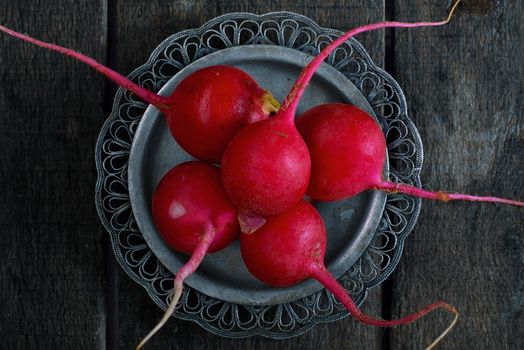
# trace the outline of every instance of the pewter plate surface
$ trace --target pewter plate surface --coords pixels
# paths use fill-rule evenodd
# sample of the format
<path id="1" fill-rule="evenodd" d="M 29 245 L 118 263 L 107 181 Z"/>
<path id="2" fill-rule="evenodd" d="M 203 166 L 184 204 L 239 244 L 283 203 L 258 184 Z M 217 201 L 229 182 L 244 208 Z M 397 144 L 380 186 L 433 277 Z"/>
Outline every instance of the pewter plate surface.
<path id="1" fill-rule="evenodd" d="M 171 135 L 163 117 L 157 109 L 151 106 L 146 110 L 134 137 L 129 160 L 129 194 L 134 215 L 141 232 L 155 255 L 173 274 L 189 259 L 186 255 L 176 252 L 165 243 L 155 228 L 151 213 L 151 202 L 154 189 L 164 174 L 174 166 L 192 158 L 180 148 Z M 275 305 L 303 298 L 319 290 L 323 287 L 311 279 L 287 288 L 272 288 L 260 282 L 250 275 L 243 263 L 237 242 L 222 251 L 207 256 L 197 271 L 185 281 L 189 286 L 209 296 L 232 303 L 248 305 Z M 314 203 L 324 219 L 328 234 L 328 241 L 325 261 L 329 270 L 338 278 L 360 257 L 372 238 L 381 218 L 387 195 L 373 190 L 351 199 L 330 203 Z M 161 95 L 169 95 L 181 80 L 200 68 L 215 65 L 231 65 L 240 68 L 249 74 L 264 88 L 272 92 L 278 100 L 282 101 L 304 66 L 313 58 L 309 55 L 289 48 L 265 45 L 255 45 L 228 48 L 206 56 L 187 66 L 166 83 L 160 91 Z M 373 109 L 363 95 L 345 76 L 329 65 L 323 64 L 314 76 L 303 97 L 298 109 L 298 115 L 311 107 L 330 102 L 340 102 L 351 103 L 374 115 Z"/>

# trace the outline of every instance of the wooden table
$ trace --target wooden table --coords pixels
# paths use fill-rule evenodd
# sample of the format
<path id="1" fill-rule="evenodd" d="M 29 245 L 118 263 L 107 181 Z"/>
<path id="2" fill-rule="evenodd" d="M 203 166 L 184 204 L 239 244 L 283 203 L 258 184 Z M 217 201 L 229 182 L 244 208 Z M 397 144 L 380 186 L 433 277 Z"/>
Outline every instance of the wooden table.
<path id="1" fill-rule="evenodd" d="M 131 349 L 162 314 L 139 285 L 130 280 L 116 263 L 94 207 L 95 170 L 94 161 L 95 140 L 111 105 L 115 87 L 94 71 L 70 59 L 8 38 L 2 34 L 0 38 L 0 217 L 2 243 L 0 247 L 0 343 L 2 349 Z M 434 29 L 381 31 L 358 37 L 376 62 L 393 75 L 405 92 L 410 114 L 422 136 L 426 153 L 422 179 L 426 187 L 524 199 L 524 3 L 518 0 L 496 1 L 466 1 L 448 26 Z M 448 301 L 461 310 L 460 322 L 442 344 L 441 349 L 524 349 L 524 226 L 522 209 L 485 204 L 424 202 L 419 222 L 407 242 L 403 257 L 393 275 L 381 286 L 371 291 L 363 306 L 364 311 L 387 318 L 403 315 L 439 298 Z M 144 62 L 154 47 L 170 34 L 198 26 L 218 15 L 235 11 L 264 12 L 286 10 L 308 15 L 321 25 L 341 29 L 385 19 L 410 20 L 444 18 L 448 1 L 411 0 L 401 1 L 206 1 L 122 1 L 20 0 L 0 3 L 0 22 L 12 28 L 83 52 L 125 74 Z M 317 327 L 301 337 L 279 341 L 260 338 L 230 340 L 209 334 L 193 323 L 173 320 L 151 342 L 149 348 L 175 349 L 420 349 L 436 336 L 450 318 L 446 313 L 435 313 L 412 325 L 389 329 L 379 329 L 355 323 L 351 318 Z"/>

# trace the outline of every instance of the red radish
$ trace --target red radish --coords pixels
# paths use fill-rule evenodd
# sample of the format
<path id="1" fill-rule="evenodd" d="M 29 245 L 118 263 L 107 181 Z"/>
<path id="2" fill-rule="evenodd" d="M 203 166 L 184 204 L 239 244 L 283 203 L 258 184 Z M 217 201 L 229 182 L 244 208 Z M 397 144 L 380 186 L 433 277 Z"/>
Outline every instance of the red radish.
<path id="1" fill-rule="evenodd" d="M 240 234 L 240 244 L 242 257 L 248 269 L 255 277 L 272 286 L 280 287 L 292 285 L 312 277 L 325 286 L 344 305 L 354 318 L 361 322 L 371 325 L 385 327 L 391 327 L 412 322 L 437 308 L 445 309 L 455 315 L 451 324 L 428 348 L 435 346 L 449 331 L 454 325 L 458 318 L 458 311 L 450 305 L 441 301 L 427 306 L 422 310 L 399 319 L 387 321 L 375 319 L 362 313 L 355 304 L 347 292 L 326 269 L 324 261 L 326 242 L 326 233 L 324 224 L 320 215 L 313 206 L 302 200 L 290 209 L 278 215 L 268 218 L 266 224 L 252 234 Z"/>
<path id="2" fill-rule="evenodd" d="M 181 147 L 193 156 L 202 160 L 219 163 L 226 147 L 234 135 L 243 127 L 254 122 L 265 119 L 272 113 L 278 110 L 279 104 L 270 93 L 259 86 L 253 78 L 239 68 L 228 66 L 212 66 L 199 70 L 185 78 L 167 99 L 167 103 L 172 107 L 169 111 L 163 111 L 172 134 Z"/>
<path id="3" fill-rule="evenodd" d="M 410 185 L 394 183 L 383 179 L 383 169 L 386 158 L 386 141 L 383 133 L 379 125 L 370 115 L 354 106 L 340 103 L 332 103 L 318 106 L 307 111 L 296 120 L 297 128 L 307 144 L 311 156 L 312 164 L 311 178 L 308 189 L 307 194 L 314 199 L 325 201 L 333 201 L 353 196 L 367 190 L 380 190 L 392 193 L 399 192 L 422 198 L 445 201 L 458 200 L 478 201 L 502 203 L 520 206 L 524 206 L 524 202 L 494 197 L 484 197 L 463 194 L 427 191 Z"/>
<path id="4" fill-rule="evenodd" d="M 329 44 L 304 68 L 284 101 L 280 110 L 274 117 L 251 124 L 235 135 L 223 154 L 222 163 L 222 177 L 225 189 L 235 204 L 240 208 L 242 227 L 243 231 L 252 232 L 258 227 L 249 227 L 253 216 L 271 216 L 282 212 L 294 205 L 304 196 L 310 177 L 310 158 L 306 146 L 296 130 L 294 119 L 299 100 L 316 70 L 328 55 L 349 38 L 363 32 L 390 27 L 408 27 L 439 26 L 448 23 L 454 10 L 459 2 L 457 1 L 446 20 L 438 22 L 418 22 L 414 23 L 392 22 L 384 22 L 362 26 L 349 31 Z"/>
<path id="5" fill-rule="evenodd" d="M 240 131 L 232 140 L 225 150 L 221 164 L 221 170 L 224 187 L 233 201 L 245 214 L 257 216 L 267 216 L 277 214 L 289 208 L 301 199 L 308 186 L 310 171 L 310 159 L 307 147 L 295 127 L 293 121 L 294 113 L 279 112 L 275 117 L 249 125 Z"/>
<path id="6" fill-rule="evenodd" d="M 214 166 L 201 162 L 188 162 L 180 164 L 173 168 L 161 179 L 154 192 L 152 203 L 153 220 L 163 239 L 175 250 L 191 254 L 191 258 L 176 274 L 174 284 L 176 290 L 162 319 L 145 338 L 137 346 L 138 350 L 165 324 L 172 313 L 182 294 L 184 281 L 186 277 L 193 273 L 202 261 L 206 253 L 213 253 L 226 247 L 238 237 L 239 227 L 236 217 L 237 211 L 222 188 L 219 170 Z"/>
<path id="7" fill-rule="evenodd" d="M 227 66 L 212 66 L 201 69 L 186 77 L 169 96 L 165 97 L 156 94 L 140 86 L 118 73 L 104 66 L 93 59 L 75 51 L 38 40 L 12 30 L 0 25 L 0 30 L 12 36 L 25 41 L 72 57 L 84 63 L 98 71 L 117 84 L 135 94 L 148 103 L 158 108 L 164 115 L 174 138 L 185 151 L 194 157 L 201 160 L 218 163 L 225 148 L 231 139 L 241 128 L 250 123 L 265 119 L 272 113 L 278 110 L 279 104 L 268 91 L 261 88 L 254 79 L 238 68 Z"/>

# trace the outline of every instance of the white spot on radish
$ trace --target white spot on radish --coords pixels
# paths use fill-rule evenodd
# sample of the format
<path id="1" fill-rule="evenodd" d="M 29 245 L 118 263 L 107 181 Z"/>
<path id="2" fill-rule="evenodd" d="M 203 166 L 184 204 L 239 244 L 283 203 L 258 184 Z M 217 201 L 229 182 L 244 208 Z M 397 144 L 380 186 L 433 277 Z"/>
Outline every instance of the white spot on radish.
<path id="1" fill-rule="evenodd" d="M 186 209 L 182 204 L 177 202 L 173 202 L 170 206 L 169 211 L 171 217 L 175 219 L 180 217 L 184 215 L 186 213 Z"/>

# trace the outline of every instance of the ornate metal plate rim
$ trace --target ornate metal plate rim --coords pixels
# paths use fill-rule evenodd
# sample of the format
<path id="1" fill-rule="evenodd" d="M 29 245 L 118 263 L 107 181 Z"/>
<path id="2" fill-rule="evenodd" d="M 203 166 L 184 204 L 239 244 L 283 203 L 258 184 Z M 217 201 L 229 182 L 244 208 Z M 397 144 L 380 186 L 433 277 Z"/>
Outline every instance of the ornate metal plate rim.
<path id="1" fill-rule="evenodd" d="M 301 307 L 315 304 L 312 310 L 318 311 L 322 303 L 328 304 L 328 311 L 310 315 L 306 311 L 306 317 L 302 318 L 297 314 L 296 305 L 278 305 L 271 312 L 281 316 L 269 327 L 263 328 L 258 318 L 256 322 L 243 324 L 238 317 L 231 321 L 224 321 L 224 318 L 238 313 L 241 306 L 222 303 L 190 290 L 183 296 L 182 305 L 176 312 L 176 317 L 194 321 L 204 328 L 218 335 L 234 338 L 240 338 L 253 335 L 260 335 L 278 339 L 287 338 L 301 334 L 312 328 L 317 323 L 333 321 L 348 316 L 342 306 L 328 293 L 321 291 L 301 301 Z M 113 251 L 117 260 L 127 274 L 135 281 L 144 287 L 154 302 L 162 308 L 166 308 L 166 297 L 170 293 L 163 288 L 160 294 L 153 285 L 158 280 L 168 280 L 172 277 L 158 265 L 156 277 L 150 280 L 132 270 L 131 265 L 124 255 L 123 249 L 119 241 L 119 235 L 129 231 L 128 239 L 135 234 L 131 215 L 127 227 L 117 228 L 108 220 L 107 197 L 103 195 L 109 174 L 104 164 L 108 158 L 104 158 L 107 135 L 115 121 L 122 117 L 120 113 L 124 106 L 145 109 L 145 104 L 134 100 L 131 95 L 119 89 L 116 94 L 112 111 L 100 132 L 95 152 L 95 158 L 98 176 L 95 192 L 95 201 L 98 213 L 103 224 L 110 236 Z M 262 15 L 256 15 L 248 13 L 232 13 L 215 18 L 197 29 L 184 30 L 167 38 L 154 50 L 146 63 L 132 72 L 129 77 L 145 85 L 153 83 L 150 77 L 140 82 L 143 73 L 152 70 L 159 57 L 170 45 L 182 38 L 203 37 L 206 32 L 217 32 L 216 27 L 220 28 L 225 23 L 247 23 L 261 26 L 265 23 L 276 24 L 286 21 L 297 24 L 297 31 L 305 28 L 316 35 L 312 47 L 301 47 L 302 51 L 311 50 L 317 52 L 324 41 L 318 38 L 329 40 L 342 34 L 340 31 L 321 27 L 307 17 L 289 12 L 273 12 Z M 390 90 L 398 119 L 383 117 L 386 134 L 392 129 L 388 123 L 398 122 L 403 125 L 393 127 L 403 129 L 405 140 L 391 142 L 397 146 L 407 140 L 411 145 L 407 168 L 410 172 L 406 175 L 396 174 L 393 168 L 392 176 L 420 187 L 419 175 L 423 159 L 422 142 L 415 127 L 408 117 L 405 98 L 399 86 L 390 75 L 375 65 L 363 47 L 354 39 L 350 39 L 347 43 L 348 50 L 357 54 L 366 69 L 363 74 L 371 74 L 379 79 Z M 400 210 L 394 206 L 403 201 L 407 209 L 407 220 L 403 215 L 400 220 L 401 230 L 389 236 L 377 232 L 377 236 L 384 235 L 386 242 L 382 247 L 376 245 L 374 253 L 385 253 L 377 268 L 379 272 L 374 277 L 362 284 L 361 289 L 354 297 L 357 304 L 361 304 L 365 298 L 369 289 L 380 284 L 389 276 L 396 266 L 402 254 L 404 241 L 415 225 L 420 209 L 421 201 L 400 195 L 388 196 L 388 201 L 391 205 L 390 211 Z M 266 311 L 259 307 L 243 307 L 242 312 L 264 319 Z M 362 270 L 358 270 L 368 262 L 372 267 L 371 257 L 364 255 L 355 265 L 359 266 L 353 274 L 362 277 Z M 281 323 L 282 310 L 296 316 L 291 327 Z M 198 303 L 203 309 L 196 312 L 189 306 L 191 298 L 198 299 Z M 127 131 L 131 139 L 136 120 L 129 122 Z M 222 305 L 217 315 L 208 315 L 210 309 L 217 305 Z M 349 276 L 340 280 L 347 287 L 355 283 Z M 123 186 L 125 187 L 126 174 L 124 169 L 118 173 Z M 144 254 L 144 267 L 151 257 L 151 252 Z M 120 214 L 130 209 L 125 204 L 118 208 Z M 125 145 L 119 141 L 124 150 L 115 153 L 125 158 Z M 116 198 L 125 203 L 125 193 L 116 193 L 123 196 Z M 332 55 L 329 64 L 340 63 Z M 385 218 L 388 228 L 393 225 L 391 219 Z M 149 87 L 157 90 L 161 87 L 153 85 Z M 376 108 L 377 103 L 369 102 Z M 369 99 L 372 95 L 364 95 Z M 402 160 L 402 155 L 396 158 Z M 256 33 L 262 36 L 266 34 Z"/>

